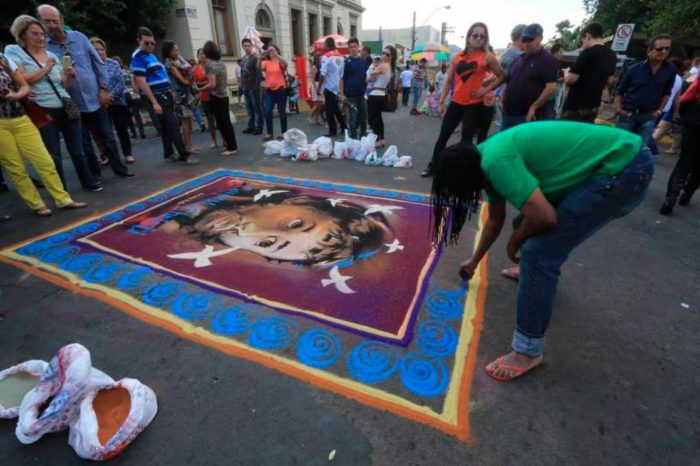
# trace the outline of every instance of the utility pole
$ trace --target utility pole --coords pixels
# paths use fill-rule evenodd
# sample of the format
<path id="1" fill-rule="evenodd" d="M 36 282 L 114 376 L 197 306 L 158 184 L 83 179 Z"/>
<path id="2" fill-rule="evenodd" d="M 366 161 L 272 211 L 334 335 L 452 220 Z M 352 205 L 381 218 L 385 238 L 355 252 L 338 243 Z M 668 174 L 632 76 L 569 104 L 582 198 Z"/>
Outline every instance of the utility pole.
<path id="1" fill-rule="evenodd" d="M 414 10 L 413 14 L 413 18 L 411 34 L 411 53 L 415 47 L 416 35 L 416 13 Z"/>
<path id="2" fill-rule="evenodd" d="M 443 45 L 447 45 L 446 36 L 447 33 L 450 33 L 455 31 L 455 27 L 448 27 L 446 22 L 443 22 L 441 26 L 441 30 L 440 43 Z"/>

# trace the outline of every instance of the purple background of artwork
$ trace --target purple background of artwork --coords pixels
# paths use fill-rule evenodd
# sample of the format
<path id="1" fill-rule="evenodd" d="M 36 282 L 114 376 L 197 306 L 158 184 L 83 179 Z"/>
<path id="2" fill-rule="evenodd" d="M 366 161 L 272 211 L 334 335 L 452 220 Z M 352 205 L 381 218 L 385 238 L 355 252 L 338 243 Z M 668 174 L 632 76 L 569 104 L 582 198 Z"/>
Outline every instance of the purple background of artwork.
<path id="1" fill-rule="evenodd" d="M 145 261 L 157 264 L 168 271 L 189 276 L 188 280 L 197 283 L 199 279 L 211 282 L 228 289 L 222 292 L 255 300 L 259 297 L 299 309 L 318 313 L 314 320 L 325 320 L 324 316 L 354 323 L 396 335 L 406 317 L 413 319 L 421 303 L 424 289 L 437 257 L 424 278 L 423 286 L 419 286 L 420 273 L 430 257 L 431 247 L 426 228 L 429 224 L 430 210 L 428 205 L 378 197 L 351 194 L 292 185 L 304 194 L 330 198 L 343 198 L 362 205 L 381 204 L 405 207 L 388 217 L 389 223 L 405 249 L 393 254 L 385 254 L 386 249 L 366 260 L 361 260 L 348 267 L 341 268 L 341 274 L 353 276 L 347 283 L 357 293 L 346 295 L 337 291 L 333 285 L 321 287 L 321 279 L 328 278 L 329 268 L 314 268 L 269 262 L 260 256 L 242 251 L 212 259 L 213 266 L 196 269 L 192 261 L 169 259 L 166 255 L 199 250 L 204 246 L 184 234 L 171 234 L 153 230 L 141 236 L 128 233 L 122 226 L 109 227 L 88 236 L 91 241 L 125 255 L 135 262 Z M 239 185 L 239 179 L 227 176 L 208 185 L 174 197 L 154 210 L 137 213 L 129 222 L 153 223 L 154 218 L 174 209 L 179 201 L 197 195 L 199 202 Z M 270 189 L 285 184 L 245 180 L 257 187 Z"/>

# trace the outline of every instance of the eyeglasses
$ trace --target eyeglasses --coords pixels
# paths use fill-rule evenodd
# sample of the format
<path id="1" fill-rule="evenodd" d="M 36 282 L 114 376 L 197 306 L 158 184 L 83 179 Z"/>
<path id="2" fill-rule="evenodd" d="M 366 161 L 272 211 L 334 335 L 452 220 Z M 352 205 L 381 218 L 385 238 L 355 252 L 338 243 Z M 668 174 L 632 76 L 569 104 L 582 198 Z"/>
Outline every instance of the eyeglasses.
<path id="1" fill-rule="evenodd" d="M 156 42 L 154 41 L 144 41 L 144 45 L 149 46 L 155 46 L 156 44 Z"/>
<path id="2" fill-rule="evenodd" d="M 485 39 L 488 37 L 484 34 L 480 34 L 474 33 L 475 34 L 471 34 L 471 38 L 476 40 L 481 39 Z"/>
<path id="3" fill-rule="evenodd" d="M 665 52 L 670 51 L 670 47 L 659 47 L 654 49 L 657 52 Z"/>

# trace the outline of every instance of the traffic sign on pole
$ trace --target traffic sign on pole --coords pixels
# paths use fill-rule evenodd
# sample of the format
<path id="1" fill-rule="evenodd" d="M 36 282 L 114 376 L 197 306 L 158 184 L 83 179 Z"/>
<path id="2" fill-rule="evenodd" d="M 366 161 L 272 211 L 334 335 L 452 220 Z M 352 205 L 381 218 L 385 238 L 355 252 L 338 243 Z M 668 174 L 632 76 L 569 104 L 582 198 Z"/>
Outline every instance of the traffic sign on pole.
<path id="1" fill-rule="evenodd" d="M 622 52 L 626 52 L 634 30 L 635 24 L 631 23 L 627 23 L 623 24 L 618 24 L 611 46 L 611 51 Z"/>

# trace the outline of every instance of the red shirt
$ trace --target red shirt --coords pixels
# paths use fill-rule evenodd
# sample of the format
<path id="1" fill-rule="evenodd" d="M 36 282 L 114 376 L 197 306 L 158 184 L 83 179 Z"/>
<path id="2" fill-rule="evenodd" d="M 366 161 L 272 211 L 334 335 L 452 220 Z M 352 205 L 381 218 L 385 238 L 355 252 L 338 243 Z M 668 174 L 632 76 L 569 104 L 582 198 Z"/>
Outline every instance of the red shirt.
<path id="1" fill-rule="evenodd" d="M 452 61 L 452 66 L 455 71 L 454 78 L 454 91 L 452 101 L 461 105 L 470 105 L 483 103 L 485 97 L 476 98 L 471 96 L 471 92 L 482 87 L 482 83 L 486 76 L 487 69 L 486 62 L 486 51 L 482 50 L 470 50 L 467 54 L 458 53 Z"/>
<path id="2" fill-rule="evenodd" d="M 198 64 L 193 67 L 193 74 L 195 83 L 200 86 L 207 84 L 208 80 L 206 73 L 203 67 Z M 199 100 L 202 102 L 208 102 L 210 99 L 209 95 L 209 91 L 199 91 Z"/>
<path id="3" fill-rule="evenodd" d="M 696 101 L 700 101 L 700 77 L 696 77 L 695 79 L 686 91 L 682 95 L 680 98 L 680 103 L 686 103 L 694 100 Z"/>

